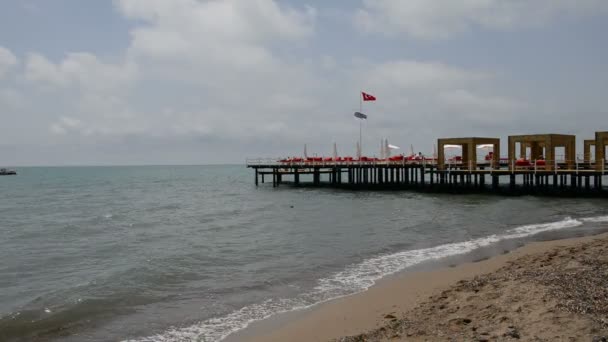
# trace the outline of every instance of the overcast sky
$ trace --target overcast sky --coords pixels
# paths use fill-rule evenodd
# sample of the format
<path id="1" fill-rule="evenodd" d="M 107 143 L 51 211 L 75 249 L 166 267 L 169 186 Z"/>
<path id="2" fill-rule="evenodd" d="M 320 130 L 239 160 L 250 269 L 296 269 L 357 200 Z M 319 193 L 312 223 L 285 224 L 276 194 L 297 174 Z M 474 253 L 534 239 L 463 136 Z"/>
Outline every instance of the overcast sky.
<path id="1" fill-rule="evenodd" d="M 608 1 L 602 0 L 306 0 L 302 1 L 242 0 L 133 0 L 101 1 L 63 0 L 0 0 L 0 165 L 74 165 L 243 163 L 246 157 L 300 155 L 306 142 L 310 154 L 330 155 L 335 141 L 341 155 L 353 154 L 360 129 L 352 113 L 358 109 L 361 89 L 377 97 L 377 102 L 363 104 L 369 119 L 364 125 L 364 154 L 379 154 L 380 138 L 388 138 L 391 144 L 431 154 L 437 137 L 479 136 L 500 137 L 504 142 L 509 134 L 542 133 L 576 133 L 579 143 L 597 130 L 608 130 Z"/>

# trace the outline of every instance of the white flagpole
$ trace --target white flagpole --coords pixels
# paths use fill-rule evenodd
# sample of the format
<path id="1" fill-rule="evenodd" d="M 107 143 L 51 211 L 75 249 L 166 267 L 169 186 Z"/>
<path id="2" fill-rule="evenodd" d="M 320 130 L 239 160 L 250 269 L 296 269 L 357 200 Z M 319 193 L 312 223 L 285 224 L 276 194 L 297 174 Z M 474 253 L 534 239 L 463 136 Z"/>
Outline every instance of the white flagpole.
<path id="1" fill-rule="evenodd" d="M 359 145 L 361 149 L 362 143 L 362 122 L 363 120 L 362 119 L 358 121 L 360 121 L 360 130 Z"/>
<path id="2" fill-rule="evenodd" d="M 359 142 L 359 146 L 362 154 L 362 119 L 360 119 L 360 131 Z M 359 95 L 360 105 L 360 113 L 363 113 L 362 108 L 362 92 L 361 90 Z"/>
<path id="3" fill-rule="evenodd" d="M 360 112 L 364 112 L 362 110 L 362 98 L 363 94 L 362 96 L 363 92 L 361 91 L 360 90 L 359 98 L 360 102 L 359 100 L 360 104 Z"/>

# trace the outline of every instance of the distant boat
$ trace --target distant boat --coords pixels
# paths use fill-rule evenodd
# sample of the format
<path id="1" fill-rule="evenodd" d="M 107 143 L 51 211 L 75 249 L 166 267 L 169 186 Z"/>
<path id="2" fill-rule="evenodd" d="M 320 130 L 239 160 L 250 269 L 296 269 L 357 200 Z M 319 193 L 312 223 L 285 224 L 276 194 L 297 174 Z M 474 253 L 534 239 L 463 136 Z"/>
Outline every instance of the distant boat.
<path id="1" fill-rule="evenodd" d="M 0 171 L 0 175 L 17 175 L 17 172 L 14 170 L 3 168 L 1 168 Z"/>

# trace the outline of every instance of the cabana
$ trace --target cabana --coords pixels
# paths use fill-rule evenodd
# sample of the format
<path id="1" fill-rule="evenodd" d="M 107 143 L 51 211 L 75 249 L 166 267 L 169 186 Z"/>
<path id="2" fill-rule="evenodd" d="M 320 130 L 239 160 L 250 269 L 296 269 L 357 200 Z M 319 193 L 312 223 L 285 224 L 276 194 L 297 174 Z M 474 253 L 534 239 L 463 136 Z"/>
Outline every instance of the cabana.
<path id="1" fill-rule="evenodd" d="M 596 140 L 594 139 L 588 139 L 584 140 L 584 162 L 586 163 L 590 163 L 591 161 L 591 149 L 592 145 L 594 148 L 596 144 Z"/>
<path id="2" fill-rule="evenodd" d="M 576 140 L 575 135 L 549 134 L 535 134 L 533 135 L 520 135 L 508 137 L 508 156 L 510 169 L 514 169 L 516 157 L 515 154 L 516 148 L 516 144 L 520 143 L 520 157 L 526 159 L 525 151 L 526 147 L 531 147 L 531 160 L 543 160 L 542 164 L 537 162 L 536 167 L 540 166 L 546 170 L 553 170 L 555 163 L 555 147 L 564 147 L 565 151 L 565 162 L 568 166 L 568 169 L 573 169 L 576 156 L 575 146 Z"/>
<path id="3" fill-rule="evenodd" d="M 606 156 L 605 155 L 606 147 L 608 144 L 608 130 L 603 132 L 595 132 L 595 162 L 597 171 L 603 171 L 605 167 L 605 160 Z"/>
<path id="4" fill-rule="evenodd" d="M 496 138 L 472 137 L 465 137 L 463 138 L 444 138 L 438 139 L 438 159 L 437 161 L 439 170 L 445 170 L 445 153 L 444 148 L 448 145 L 458 145 L 462 147 L 462 168 L 465 169 L 473 170 L 477 169 L 477 145 L 493 145 L 493 158 L 492 163 L 495 169 L 500 167 L 500 139 Z"/>

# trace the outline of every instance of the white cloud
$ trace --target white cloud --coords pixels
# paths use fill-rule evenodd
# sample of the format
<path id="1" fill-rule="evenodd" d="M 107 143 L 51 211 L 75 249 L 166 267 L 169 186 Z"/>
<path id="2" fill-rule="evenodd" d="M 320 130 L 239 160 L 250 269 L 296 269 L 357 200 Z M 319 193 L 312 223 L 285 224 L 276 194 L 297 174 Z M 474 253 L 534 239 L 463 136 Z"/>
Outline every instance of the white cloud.
<path id="1" fill-rule="evenodd" d="M 136 66 L 131 63 L 127 63 L 120 65 L 107 64 L 100 61 L 95 55 L 88 53 L 69 53 L 60 63 L 56 64 L 50 61 L 45 57 L 39 54 L 33 53 L 28 55 L 25 67 L 25 79 L 31 82 L 43 86 L 65 87 L 70 86 L 80 87 L 83 89 L 91 91 L 115 91 L 120 88 L 131 83 L 136 76 Z"/>
<path id="2" fill-rule="evenodd" d="M 197 37 L 205 40 L 211 38 L 221 40 L 233 40 L 255 42 L 265 41 L 276 38 L 282 38 L 291 39 L 309 35 L 312 31 L 311 21 L 314 17 L 315 11 L 310 8 L 303 12 L 288 8 L 284 9 L 280 8 L 276 1 L 268 0 L 246 0 L 218 1 L 176 0 L 169 2 L 162 0 L 118 0 L 117 4 L 122 13 L 131 18 L 144 20 L 159 26 L 170 28 L 174 31 L 186 36 L 197 35 L 204 32 L 207 36 Z"/>
<path id="3" fill-rule="evenodd" d="M 314 31 L 316 11 L 309 7 L 297 9 L 279 5 L 279 2 L 268 0 L 205 1 L 188 0 L 166 1 L 119 0 L 115 2 L 119 12 L 129 18 L 145 22 L 131 30 L 131 42 L 126 58 L 144 71 L 140 72 L 139 91 L 155 91 L 159 96 L 153 100 L 160 102 L 156 108 L 144 111 L 140 108 L 130 110 L 131 116 L 122 120 L 128 122 L 115 130 L 130 126 L 153 135 L 165 135 L 188 134 L 246 139 L 271 126 L 280 125 L 286 112 L 310 109 L 316 101 L 306 90 L 315 83 L 314 72 L 302 63 L 290 63 L 276 54 L 274 49 L 279 43 L 304 44 Z M 110 125 L 99 122 L 98 127 L 104 126 L 111 132 Z M 167 111 L 161 108 L 172 107 Z"/>
<path id="4" fill-rule="evenodd" d="M 441 86 L 445 87 L 466 82 L 477 81 L 489 78 L 489 74 L 481 71 L 473 70 L 469 70 L 435 62 L 426 62 L 411 60 L 399 60 L 384 63 L 369 67 L 370 70 L 365 73 L 370 75 L 368 83 L 374 86 L 379 86 L 384 85 L 391 88 L 395 87 L 400 90 L 411 88 L 424 88 Z"/>
<path id="5" fill-rule="evenodd" d="M 515 118 L 519 118 L 523 113 L 527 113 L 526 105 L 523 101 L 502 96 L 490 94 L 483 94 L 480 90 L 452 89 L 446 91 L 440 92 L 437 97 L 437 109 L 445 113 L 454 113 L 458 115 L 458 120 L 467 123 L 473 122 L 478 125 L 482 124 L 487 126 L 496 127 L 500 126 L 505 127 L 506 125 L 513 124 Z"/>
<path id="6" fill-rule="evenodd" d="M 0 142 L 34 140 L 43 145 L 48 141 L 74 146 L 87 146 L 94 153 L 106 147 L 109 159 L 124 150 L 123 161 L 134 155 L 142 156 L 150 145 L 161 146 L 165 154 L 151 148 L 147 157 L 154 162 L 170 162 L 185 149 L 197 158 L 186 162 L 217 161 L 219 149 L 228 151 L 221 157 L 233 162 L 248 156 L 298 153 L 305 142 L 310 152 L 331 153 L 331 143 L 337 141 L 341 153 L 352 153 L 359 129 L 351 114 L 359 107 L 359 90 L 365 90 L 379 97 L 376 103 L 365 103 L 364 110 L 369 116 L 364 132 L 366 151 L 372 155 L 380 137 L 387 137 L 398 146 L 426 143 L 419 150 L 430 151 L 435 137 L 458 135 L 499 135 L 513 127 L 531 129 L 539 126 L 552 112 L 524 119 L 532 110 L 527 100 L 512 96 L 514 87 L 492 70 L 458 66 L 450 62 L 450 55 L 436 61 L 393 58 L 382 49 L 369 61 L 332 49 L 306 48 L 315 37 L 316 13 L 314 9 L 285 7 L 281 2 L 265 0 L 204 1 L 188 0 L 117 0 L 115 4 L 120 14 L 133 19 L 129 45 L 125 50 L 103 57 L 86 52 L 68 53 L 57 61 L 39 53 L 29 53 L 24 62 L 23 77 L 27 82 L 3 85 L 0 101 L 17 103 L 24 98 L 30 113 L 17 115 L 12 130 L 1 126 Z M 445 29 L 466 30 L 474 24 L 500 29 L 509 27 L 487 22 L 499 14 L 486 15 L 468 2 L 443 2 L 440 8 L 427 7 L 439 3 L 429 0 L 428 4 L 414 1 L 404 7 L 418 4 L 422 9 L 405 15 L 403 20 L 412 19 L 409 24 L 397 22 L 398 16 L 385 19 L 389 30 L 427 37 L 441 37 Z M 365 3 L 372 30 L 382 14 L 378 6 L 388 6 L 386 0 Z M 428 31 L 430 23 L 443 23 L 436 32 Z M 489 0 L 482 2 L 494 9 L 498 4 Z M 142 150 L 128 155 L 133 145 Z M 534 92 L 518 92 L 534 98 Z M 472 19 L 479 12 L 487 17 Z M 37 126 L 28 131 L 35 120 Z"/>
<path id="7" fill-rule="evenodd" d="M 283 124 L 283 116 L 290 111 L 300 111 L 312 109 L 316 101 L 306 89 L 312 88 L 315 82 L 314 73 L 306 65 L 290 63 L 275 55 L 273 48 L 279 42 L 300 43 L 314 32 L 315 10 L 309 7 L 298 9 L 279 6 L 277 2 L 268 0 L 206 1 L 187 0 L 163 1 L 117 0 L 115 4 L 120 13 L 139 22 L 131 32 L 131 43 L 125 54 L 125 62 L 117 64 L 105 63 L 95 56 L 87 53 L 68 54 L 65 59 L 55 64 L 40 54 L 31 54 L 26 64 L 26 80 L 72 94 L 70 105 L 63 112 L 82 119 L 80 127 L 69 132 L 108 136 L 135 135 L 154 137 L 197 136 L 246 139 Z M 62 124 L 54 124 L 54 132 L 69 133 Z"/>
<path id="8" fill-rule="evenodd" d="M 9 50 L 1 46 L 0 47 L 0 80 L 9 70 L 18 65 L 18 60 L 16 56 Z"/>
<path id="9" fill-rule="evenodd" d="M 0 103 L 1 107 L 15 109 L 22 107 L 25 104 L 25 100 L 22 94 L 16 90 L 11 88 L 0 88 Z"/>
<path id="10" fill-rule="evenodd" d="M 43 85 L 64 86 L 68 84 L 67 77 L 61 72 L 59 67 L 54 64 L 43 56 L 38 54 L 32 53 L 27 57 L 25 69 L 25 78 L 31 82 Z"/>
<path id="11" fill-rule="evenodd" d="M 50 131 L 55 134 L 63 135 L 71 131 L 77 130 L 82 127 L 82 123 L 79 119 L 63 116 L 56 122 L 50 125 Z"/>
<path id="12" fill-rule="evenodd" d="M 491 95 L 489 96 L 481 96 L 465 89 L 456 89 L 454 90 L 446 91 L 439 94 L 439 99 L 446 105 L 452 107 L 464 108 L 466 110 L 481 110 L 490 113 L 505 113 L 514 111 L 518 109 L 519 104 L 512 100 L 501 97 Z"/>
<path id="13" fill-rule="evenodd" d="M 177 0 L 173 1 L 153 0 L 120 0 L 115 2 L 119 10 L 129 18 L 146 21 L 147 25 L 140 26 L 131 32 L 132 38 L 130 54 L 137 57 L 142 56 L 161 60 L 193 62 L 200 65 L 207 64 L 211 66 L 222 64 L 245 68 L 266 66 L 275 62 L 268 45 L 279 40 L 293 41 L 308 37 L 313 33 L 315 11 L 311 8 L 300 10 L 280 7 L 275 1 L 269 0 L 203 1 L 191 0 Z"/>
<path id="14" fill-rule="evenodd" d="M 509 119 L 519 116 L 526 108 L 524 100 L 496 94 L 490 87 L 499 80 L 494 74 L 481 70 L 464 68 L 437 62 L 406 60 L 397 60 L 374 65 L 365 63 L 352 70 L 353 83 L 368 85 L 367 90 L 378 97 L 377 103 L 366 105 L 365 110 L 369 111 L 370 122 L 374 119 L 376 128 L 386 137 L 400 130 L 411 141 L 429 140 L 426 137 L 449 136 L 457 132 L 461 134 L 474 134 L 476 128 L 482 125 L 489 126 L 495 130 L 505 122 L 505 113 L 509 113 Z M 407 145 L 410 141 L 398 141 Z"/>
<path id="15" fill-rule="evenodd" d="M 515 0 L 511 1 L 495 0 L 467 0 L 455 1 L 433 0 L 363 0 L 363 7 L 356 12 L 355 19 L 355 25 L 364 31 L 379 32 L 390 34 L 403 33 L 413 37 L 427 39 L 444 38 L 467 31 L 475 27 L 502 30 L 513 30 L 522 28 L 542 26 L 563 16 L 591 15 L 599 12 L 608 10 L 608 2 L 601 0 Z"/>

